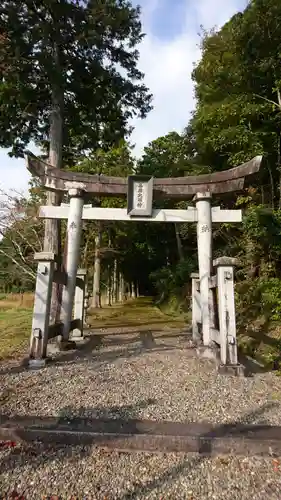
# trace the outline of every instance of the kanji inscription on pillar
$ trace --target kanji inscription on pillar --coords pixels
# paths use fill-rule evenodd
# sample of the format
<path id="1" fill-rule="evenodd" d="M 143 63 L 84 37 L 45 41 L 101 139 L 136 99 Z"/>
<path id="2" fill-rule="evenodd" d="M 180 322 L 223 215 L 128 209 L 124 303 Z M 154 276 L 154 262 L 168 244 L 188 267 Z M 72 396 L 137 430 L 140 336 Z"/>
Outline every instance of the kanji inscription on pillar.
<path id="1" fill-rule="evenodd" d="M 206 225 L 202 225 L 201 228 L 200 232 L 202 233 L 209 232 L 210 232 L 210 230 L 209 226 L 205 224 Z"/>
<path id="2" fill-rule="evenodd" d="M 152 215 L 153 188 L 153 178 L 146 176 L 128 176 L 128 192 L 127 207 L 127 211 L 130 216 L 146 216 L 148 217 Z"/>

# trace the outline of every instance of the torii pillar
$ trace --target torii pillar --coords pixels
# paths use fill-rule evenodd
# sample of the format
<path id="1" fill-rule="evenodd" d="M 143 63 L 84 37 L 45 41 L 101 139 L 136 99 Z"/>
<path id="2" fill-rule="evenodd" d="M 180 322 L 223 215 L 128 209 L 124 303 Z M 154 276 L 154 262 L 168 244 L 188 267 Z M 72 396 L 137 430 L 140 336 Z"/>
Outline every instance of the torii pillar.
<path id="1" fill-rule="evenodd" d="M 199 271 L 200 293 L 202 327 L 203 345 L 207 347 L 211 346 L 211 333 L 210 329 L 215 325 L 212 325 L 212 297 L 210 287 L 209 288 L 212 269 L 212 217 L 211 196 L 211 192 L 206 192 L 202 193 L 197 193 L 193 199 L 196 205 L 197 212 L 198 216 L 197 229 L 198 261 Z"/>
<path id="2" fill-rule="evenodd" d="M 84 191 L 76 188 L 69 189 L 70 202 L 67 229 L 67 250 L 66 265 L 67 283 L 63 290 L 62 305 L 62 314 L 63 330 L 62 337 L 59 341 L 67 342 L 69 338 L 74 300 L 76 284 L 77 273 L 80 255 L 80 245 L 82 226 L 82 219 L 84 203 Z"/>

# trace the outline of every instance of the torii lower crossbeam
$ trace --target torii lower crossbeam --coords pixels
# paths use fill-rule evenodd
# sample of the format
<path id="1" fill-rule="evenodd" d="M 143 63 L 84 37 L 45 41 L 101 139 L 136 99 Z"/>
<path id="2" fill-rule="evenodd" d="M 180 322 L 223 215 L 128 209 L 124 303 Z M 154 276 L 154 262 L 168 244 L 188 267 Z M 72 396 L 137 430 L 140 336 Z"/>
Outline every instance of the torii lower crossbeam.
<path id="1" fill-rule="evenodd" d="M 117 208 L 100 208 L 84 206 L 82 214 L 82 220 L 101 220 L 143 222 L 158 222 L 177 223 L 198 222 L 198 212 L 196 208 L 190 207 L 186 210 L 174 209 L 154 209 L 151 217 L 138 217 L 127 215 L 127 209 Z M 214 223 L 233 222 L 234 223 L 242 221 L 242 210 L 221 210 L 220 207 L 212 207 L 212 222 Z M 60 219 L 68 219 L 70 210 L 69 206 L 42 206 L 39 211 L 39 218 Z"/>

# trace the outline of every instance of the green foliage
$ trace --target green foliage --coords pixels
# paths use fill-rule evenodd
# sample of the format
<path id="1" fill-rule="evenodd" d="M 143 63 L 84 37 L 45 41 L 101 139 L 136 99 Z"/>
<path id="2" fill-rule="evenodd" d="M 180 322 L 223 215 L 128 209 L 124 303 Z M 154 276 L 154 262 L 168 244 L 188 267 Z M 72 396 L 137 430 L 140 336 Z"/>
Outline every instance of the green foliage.
<path id="1" fill-rule="evenodd" d="M 133 173 L 134 165 L 134 159 L 130 148 L 127 142 L 122 139 L 117 145 L 107 150 L 101 149 L 101 148 L 91 153 L 88 157 L 81 160 L 74 166 L 69 170 L 86 173 L 117 177 L 126 177 Z M 110 207 L 121 208 L 125 206 L 126 202 L 125 198 L 109 197 L 111 198 L 104 197 L 94 201 L 95 203 L 102 207 Z"/>
<path id="2" fill-rule="evenodd" d="M 249 281 L 251 280 L 246 280 L 239 283 L 236 288 L 237 295 L 236 296 L 240 320 L 240 327 L 243 329 L 250 322 L 262 317 L 266 322 L 273 321 L 280 321 L 281 313 L 281 280 L 275 277 L 271 278 L 260 277 Z"/>
<path id="3" fill-rule="evenodd" d="M 196 267 L 196 263 L 195 259 L 188 258 L 178 262 L 178 263 L 173 266 L 166 266 L 159 269 L 151 273 L 150 277 L 155 286 L 158 293 L 161 298 L 161 302 L 164 301 L 171 296 L 175 296 L 183 298 L 187 290 L 187 285 L 190 281 L 190 274 L 195 271 Z"/>
<path id="4" fill-rule="evenodd" d="M 280 148 L 280 134 L 281 116 L 278 104 L 278 87 L 280 80 L 280 33 L 281 9 L 278 0 L 251 2 L 243 14 L 236 14 L 219 32 L 205 33 L 202 42 L 203 56 L 193 73 L 197 99 L 196 111 L 192 120 L 192 126 L 204 158 L 208 158 L 214 170 L 218 170 L 237 165 L 259 154 L 263 154 L 267 163 L 266 182 L 270 188 L 269 192 L 271 204 L 279 205 L 280 193 L 277 187 L 279 180 Z"/>
<path id="5" fill-rule="evenodd" d="M 99 149 L 94 152 L 88 157 L 79 162 L 76 166 L 71 169 L 80 172 L 84 172 L 92 174 L 97 174 L 109 176 L 124 177 L 132 173 L 134 165 L 134 161 L 128 144 L 123 139 L 115 146 L 108 150 Z"/>
<path id="6" fill-rule="evenodd" d="M 247 210 L 244 216 L 241 233 L 238 240 L 237 245 L 241 266 L 237 272 L 236 296 L 237 318 L 238 332 L 242 335 L 240 343 L 245 353 L 255 357 L 270 367 L 279 366 L 280 348 L 278 341 L 279 333 L 276 341 L 271 334 L 276 332 L 276 325 L 280 324 L 281 312 L 281 276 L 280 272 L 281 254 L 281 215 L 280 210 L 273 210 L 264 206 L 256 206 L 252 204 Z"/>
<path id="7" fill-rule="evenodd" d="M 258 288 L 260 294 L 261 304 L 261 308 L 262 314 L 266 316 L 269 319 L 276 321 L 280 320 L 281 316 L 281 280 L 278 278 L 272 278 L 268 279 L 262 278 L 260 281 Z"/>
<path id="8" fill-rule="evenodd" d="M 137 164 L 137 173 L 147 175 L 152 175 L 155 177 L 178 177 L 198 173 L 207 173 L 209 169 L 198 164 L 198 160 L 196 157 L 196 149 L 194 149 L 193 138 L 191 135 L 191 131 L 187 128 L 184 134 L 179 134 L 176 132 L 172 132 L 151 142 L 148 146 L 144 148 L 144 153 Z"/>
<path id="9" fill-rule="evenodd" d="M 262 206 L 253 206 L 247 210 L 243 219 L 240 246 L 241 247 L 240 256 L 244 266 L 244 276 L 253 277 L 261 276 L 281 278 L 280 268 L 281 258 L 281 211 L 272 209 Z"/>

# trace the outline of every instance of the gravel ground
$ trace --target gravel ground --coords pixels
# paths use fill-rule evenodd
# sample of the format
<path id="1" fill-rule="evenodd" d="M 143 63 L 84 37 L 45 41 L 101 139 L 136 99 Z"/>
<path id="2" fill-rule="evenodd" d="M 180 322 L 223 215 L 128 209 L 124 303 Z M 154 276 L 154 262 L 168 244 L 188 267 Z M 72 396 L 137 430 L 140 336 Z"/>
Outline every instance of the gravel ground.
<path id="1" fill-rule="evenodd" d="M 99 345 L 94 337 L 89 338 L 88 347 L 75 352 L 55 354 L 53 362 L 41 371 L 31 372 L 8 365 L 0 365 L 0 395 L 1 413 L 18 414 L 78 416 L 187 421 L 208 421 L 216 424 L 230 422 L 281 424 L 281 379 L 271 373 L 259 373 L 250 378 L 238 378 L 217 376 L 212 362 L 198 359 L 183 337 L 157 337 L 155 341 L 143 333 L 141 343 L 132 336 L 104 337 L 104 344 Z M 91 447 L 56 447 L 44 448 L 38 444 L 0 450 L 0 492 L 3 496 L 14 490 L 28 498 L 40 498 L 44 495 L 59 495 L 63 498 L 70 498 L 71 494 L 79 498 L 108 499 L 146 498 L 199 499 L 281 499 L 281 459 L 268 457 L 225 457 L 207 458 L 200 456 L 106 453 Z"/>

